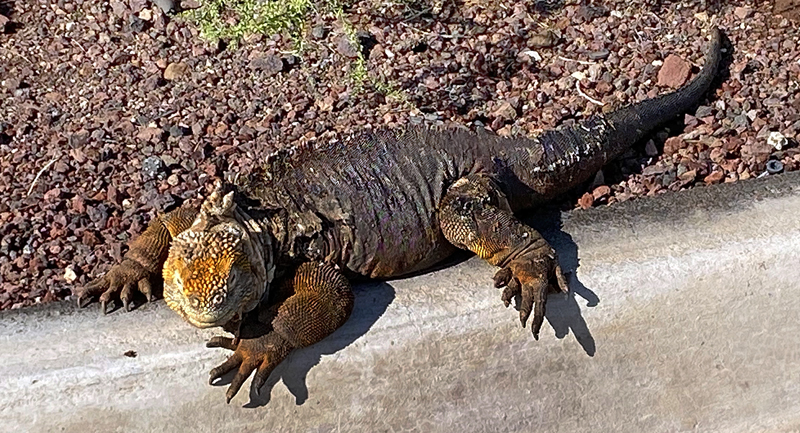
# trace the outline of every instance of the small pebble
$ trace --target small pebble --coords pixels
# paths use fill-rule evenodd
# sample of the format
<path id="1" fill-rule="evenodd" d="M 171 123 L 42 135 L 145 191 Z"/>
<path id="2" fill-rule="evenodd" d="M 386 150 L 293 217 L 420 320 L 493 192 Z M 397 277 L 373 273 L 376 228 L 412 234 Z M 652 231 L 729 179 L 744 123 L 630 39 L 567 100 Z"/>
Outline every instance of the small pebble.
<path id="1" fill-rule="evenodd" d="M 597 61 L 598 60 L 604 60 L 608 58 L 610 54 L 610 51 L 606 49 L 602 49 L 602 50 L 590 52 L 588 53 L 588 57 L 593 60 Z"/>
<path id="2" fill-rule="evenodd" d="M 167 168 L 162 159 L 156 156 L 150 156 L 145 159 L 142 163 L 142 171 L 143 175 L 147 178 L 151 178 L 162 177 L 166 172 Z"/>
<path id="3" fill-rule="evenodd" d="M 163 10 L 163 12 L 167 13 L 167 14 L 171 13 L 175 11 L 175 4 L 173 0 L 153 0 L 153 3 Z"/>
<path id="4" fill-rule="evenodd" d="M 72 283 L 77 280 L 78 276 L 77 275 L 71 266 L 70 267 L 66 267 L 64 271 L 64 278 L 66 282 L 71 284 Z"/>
<path id="5" fill-rule="evenodd" d="M 774 132 L 770 132 L 767 138 L 767 143 L 774 148 L 779 151 L 783 149 L 788 143 L 788 139 L 784 135 L 776 131 L 772 131 Z"/>

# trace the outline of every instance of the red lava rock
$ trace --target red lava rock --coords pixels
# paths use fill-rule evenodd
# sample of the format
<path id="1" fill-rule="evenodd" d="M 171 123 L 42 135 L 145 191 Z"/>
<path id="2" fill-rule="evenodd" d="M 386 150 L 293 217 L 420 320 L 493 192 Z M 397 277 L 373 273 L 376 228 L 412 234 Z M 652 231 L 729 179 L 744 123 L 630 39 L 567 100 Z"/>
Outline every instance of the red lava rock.
<path id="1" fill-rule="evenodd" d="M 678 176 L 679 179 L 685 182 L 689 182 L 694 181 L 697 177 L 697 170 L 692 169 L 694 170 L 689 170 L 685 172 Z"/>
<path id="2" fill-rule="evenodd" d="M 118 191 L 116 187 L 109 185 L 106 191 L 106 199 L 110 202 L 114 204 L 119 205 L 121 200 L 120 199 Z"/>
<path id="3" fill-rule="evenodd" d="M 610 83 L 603 81 L 599 81 L 595 86 L 595 91 L 600 94 L 606 94 L 610 93 L 613 89 L 613 85 Z"/>
<path id="4" fill-rule="evenodd" d="M 557 36 L 551 31 L 548 30 L 535 34 L 528 40 L 528 46 L 532 48 L 550 48 L 556 45 L 558 41 Z"/>
<path id="5" fill-rule="evenodd" d="M 738 19 L 743 20 L 744 20 L 750 17 L 753 11 L 752 8 L 748 7 L 744 7 L 740 6 L 741 7 L 735 7 L 733 13 Z"/>
<path id="6" fill-rule="evenodd" d="M 59 92 L 49 92 L 44 95 L 45 99 L 51 102 L 57 103 L 63 101 L 63 96 L 64 95 Z"/>
<path id="7" fill-rule="evenodd" d="M 116 16 L 120 18 L 124 18 L 128 13 L 126 4 L 122 1 L 115 0 L 111 0 L 109 4 L 110 4 L 113 12 Z"/>
<path id="8" fill-rule="evenodd" d="M 709 159 L 714 162 L 719 163 L 723 161 L 727 154 L 727 152 L 721 148 L 713 148 L 710 153 L 709 155 Z"/>
<path id="9" fill-rule="evenodd" d="M 789 19 L 794 20 L 800 20 L 800 1 L 796 0 L 776 0 L 774 3 L 773 9 L 773 13 L 782 15 Z"/>
<path id="10" fill-rule="evenodd" d="M 740 151 L 743 160 L 750 163 L 761 164 L 765 163 L 774 149 L 765 142 L 759 142 L 743 144 Z"/>
<path id="11" fill-rule="evenodd" d="M 100 240 L 97 235 L 93 230 L 86 230 L 82 237 L 82 243 L 90 247 L 94 247 L 100 243 Z"/>
<path id="12" fill-rule="evenodd" d="M 705 177 L 704 180 L 705 183 L 710 185 L 711 184 L 719 183 L 724 177 L 725 175 L 723 171 L 715 171 Z"/>
<path id="13" fill-rule="evenodd" d="M 353 46 L 349 39 L 346 35 L 343 35 L 338 38 L 336 49 L 337 48 L 338 53 L 348 58 L 353 59 L 357 58 L 359 53 L 358 54 L 357 48 Z"/>
<path id="14" fill-rule="evenodd" d="M 592 193 L 594 200 L 598 200 L 611 194 L 611 189 L 609 186 L 605 185 L 601 185 L 594 189 Z"/>
<path id="15" fill-rule="evenodd" d="M 163 75 L 164 79 L 171 81 L 180 79 L 185 77 L 189 75 L 191 70 L 189 66 L 185 63 L 181 62 L 177 62 L 175 63 L 170 63 L 165 69 Z"/>
<path id="16" fill-rule="evenodd" d="M 264 71 L 266 74 L 273 75 L 283 72 L 284 64 L 281 58 L 273 54 L 267 54 L 267 55 L 255 57 L 250 61 L 249 66 L 251 69 Z"/>
<path id="17" fill-rule="evenodd" d="M 60 188 L 52 188 L 45 193 L 43 198 L 47 202 L 54 202 L 58 200 L 61 196 L 62 192 Z"/>
<path id="18" fill-rule="evenodd" d="M 682 86 L 688 78 L 691 71 L 691 64 L 680 57 L 672 54 L 670 54 L 664 61 L 658 73 L 658 85 L 675 88 Z"/>
<path id="19" fill-rule="evenodd" d="M 83 197 L 79 195 L 74 196 L 71 201 L 71 206 L 72 210 L 76 213 L 81 214 L 85 213 L 86 210 L 85 205 L 85 201 Z"/>
<path id="20" fill-rule="evenodd" d="M 493 112 L 493 116 L 507 120 L 512 120 L 517 117 L 517 113 L 513 106 L 507 101 L 503 101 Z"/>
<path id="21" fill-rule="evenodd" d="M 680 137 L 677 136 L 668 138 L 665 142 L 663 151 L 664 155 L 671 155 L 677 153 L 678 151 L 686 146 L 685 141 Z"/>
<path id="22" fill-rule="evenodd" d="M 586 193 L 582 195 L 578 201 L 578 205 L 583 209 L 587 209 L 592 207 L 594 202 L 594 196 L 590 193 Z"/>
<path id="23" fill-rule="evenodd" d="M 137 135 L 137 139 L 138 138 L 144 141 L 148 141 L 153 142 L 161 140 L 165 132 L 161 128 L 151 127 L 143 127 Z"/>

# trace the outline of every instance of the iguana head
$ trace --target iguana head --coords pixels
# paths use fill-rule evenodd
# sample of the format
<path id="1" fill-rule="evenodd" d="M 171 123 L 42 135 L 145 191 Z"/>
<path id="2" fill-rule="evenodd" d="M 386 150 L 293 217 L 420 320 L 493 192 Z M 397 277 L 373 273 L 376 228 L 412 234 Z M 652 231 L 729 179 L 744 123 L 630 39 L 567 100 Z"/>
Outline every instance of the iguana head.
<path id="1" fill-rule="evenodd" d="M 233 191 L 223 195 L 221 185 L 205 200 L 192 226 L 174 238 L 167 259 L 163 268 L 164 296 L 168 306 L 193 325 L 202 328 L 224 325 L 233 319 L 240 318 L 242 314 L 255 308 L 267 290 L 270 278 L 266 270 L 272 268 L 268 233 L 260 231 L 244 213 L 236 208 L 233 198 Z"/>

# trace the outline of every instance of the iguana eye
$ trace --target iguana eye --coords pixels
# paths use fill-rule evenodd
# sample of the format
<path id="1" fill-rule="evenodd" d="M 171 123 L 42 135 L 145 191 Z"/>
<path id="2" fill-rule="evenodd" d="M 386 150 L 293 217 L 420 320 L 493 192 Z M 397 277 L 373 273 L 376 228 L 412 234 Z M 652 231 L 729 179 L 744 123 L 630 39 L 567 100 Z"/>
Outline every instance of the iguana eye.
<path id="1" fill-rule="evenodd" d="M 223 293 L 218 293 L 212 298 L 212 302 L 214 306 L 218 306 L 224 302 L 225 300 L 225 294 Z"/>

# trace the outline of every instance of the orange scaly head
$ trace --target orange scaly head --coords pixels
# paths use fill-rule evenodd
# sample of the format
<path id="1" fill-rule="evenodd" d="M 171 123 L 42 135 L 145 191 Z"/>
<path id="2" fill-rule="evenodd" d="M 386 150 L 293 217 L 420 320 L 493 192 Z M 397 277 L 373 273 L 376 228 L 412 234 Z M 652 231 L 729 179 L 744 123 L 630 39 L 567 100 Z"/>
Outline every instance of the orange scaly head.
<path id="1" fill-rule="evenodd" d="M 270 259 L 268 233 L 254 234 L 248 229 L 247 216 L 234 208 L 232 192 L 223 196 L 218 189 L 205 201 L 197 218 L 191 228 L 181 233 L 174 239 L 163 269 L 164 296 L 168 306 L 193 325 L 201 328 L 221 326 L 255 308 L 267 289 L 269 281 L 265 270 L 271 267 Z"/>

